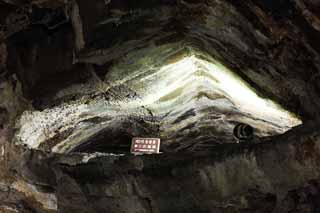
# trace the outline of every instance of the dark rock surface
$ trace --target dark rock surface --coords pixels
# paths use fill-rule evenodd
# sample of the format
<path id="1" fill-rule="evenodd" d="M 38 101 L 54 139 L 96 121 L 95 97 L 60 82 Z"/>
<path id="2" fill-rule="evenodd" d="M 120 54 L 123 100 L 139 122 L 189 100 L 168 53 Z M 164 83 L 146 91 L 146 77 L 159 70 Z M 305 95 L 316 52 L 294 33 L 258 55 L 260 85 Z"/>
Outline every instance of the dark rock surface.
<path id="1" fill-rule="evenodd" d="M 26 197 L 19 198 L 19 192 L 14 191 L 9 195 L 5 195 L 6 187 L 2 190 L 7 200 L 15 198 L 21 202 L 27 202 L 35 211 L 44 212 L 57 200 L 59 212 L 314 212 L 318 211 L 319 195 L 319 140 L 318 123 L 306 123 L 304 127 L 298 127 L 270 141 L 254 145 L 250 144 L 226 145 L 197 152 L 181 152 L 173 154 L 165 154 L 149 156 L 120 156 L 104 154 L 50 154 L 32 150 L 26 150 L 21 147 L 11 147 L 7 161 L 10 167 L 20 179 L 16 180 L 12 179 L 14 188 L 23 192 L 29 190 Z M 26 188 L 27 183 L 33 184 L 36 188 Z M 52 194 L 56 195 L 56 199 L 51 198 Z M 40 205 L 44 210 L 38 210 Z"/>
<path id="2" fill-rule="evenodd" d="M 0 0 L 0 212 L 108 212 L 112 213 L 173 212 L 195 213 L 246 212 L 319 212 L 320 194 L 319 96 L 320 90 L 320 2 L 316 0 L 260 0 L 254 1 L 210 0 L 27 0 Z M 133 136 L 159 136 L 163 142 L 161 155 L 135 156 L 127 154 Z M 247 123 L 255 128 L 256 143 L 236 143 L 231 130 L 239 122 Z"/>

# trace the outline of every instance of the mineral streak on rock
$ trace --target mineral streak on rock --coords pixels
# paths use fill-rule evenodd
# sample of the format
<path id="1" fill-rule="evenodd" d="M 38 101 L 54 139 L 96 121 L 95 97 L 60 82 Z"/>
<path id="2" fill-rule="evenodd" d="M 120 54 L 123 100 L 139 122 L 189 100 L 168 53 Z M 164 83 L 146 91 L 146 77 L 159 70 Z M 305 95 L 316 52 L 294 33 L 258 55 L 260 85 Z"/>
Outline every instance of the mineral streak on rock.
<path id="1" fill-rule="evenodd" d="M 25 112 L 18 123 L 17 142 L 26 144 L 31 148 L 38 148 L 43 147 L 58 135 L 68 132 L 64 137 L 52 144 L 52 151 L 59 152 L 68 152 L 94 139 L 116 131 L 119 136 L 124 133 L 122 122 L 131 122 L 136 118 L 143 121 L 136 131 L 131 132 L 132 137 L 146 134 L 144 129 L 149 128 L 147 133 L 162 136 L 163 145 L 171 146 L 177 144 L 184 146 L 192 144 L 207 142 L 214 138 L 217 144 L 235 142 L 232 135 L 233 127 L 238 122 L 245 122 L 254 126 L 258 131 L 258 136 L 268 136 L 283 133 L 292 127 L 301 124 L 299 120 L 270 101 L 259 97 L 239 79 L 232 75 L 230 71 L 217 63 L 213 64 L 191 56 L 186 57 L 175 63 L 166 65 L 159 69 L 147 70 L 141 68 L 137 70 L 131 69 L 131 73 L 124 77 L 118 69 L 111 70 L 106 78 L 110 83 L 96 82 L 101 85 L 101 93 L 104 89 L 103 85 L 109 85 L 106 90 L 115 90 L 118 95 L 117 99 L 108 101 L 98 99 L 86 104 L 80 102 L 72 104 L 58 106 L 41 112 Z M 133 90 L 138 94 L 138 98 L 127 98 Z M 149 129 L 150 125 L 158 125 L 158 128 Z M 132 90 L 120 90 L 121 87 L 128 87 Z"/>

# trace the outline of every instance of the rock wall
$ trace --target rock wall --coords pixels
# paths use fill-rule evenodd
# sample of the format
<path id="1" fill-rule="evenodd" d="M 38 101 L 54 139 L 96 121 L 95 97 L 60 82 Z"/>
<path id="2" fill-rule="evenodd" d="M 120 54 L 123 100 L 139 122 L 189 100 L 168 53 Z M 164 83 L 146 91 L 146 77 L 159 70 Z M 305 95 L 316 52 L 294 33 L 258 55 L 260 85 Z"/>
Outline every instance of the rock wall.
<path id="1" fill-rule="evenodd" d="M 0 212 L 112 212 L 201 212 L 205 213 L 234 212 L 318 212 L 320 208 L 319 165 L 320 146 L 318 126 L 319 104 L 319 55 L 320 51 L 319 36 L 319 2 L 315 0 L 260 1 L 181 0 L 177 1 L 161 0 L 144 1 L 110 0 L 87 1 L 83 0 L 0 0 L 0 208 Z M 128 141 L 131 135 L 115 134 L 110 136 L 109 132 L 99 132 L 104 119 L 83 117 L 91 125 L 88 131 L 79 130 L 74 139 L 79 141 L 92 134 L 75 152 L 84 151 L 93 153 L 50 153 L 52 146 L 61 141 L 71 132 L 53 133 L 48 145 L 38 150 L 15 144 L 21 114 L 47 114 L 56 118 L 60 115 L 54 108 L 68 109 L 75 104 L 94 103 L 136 99 L 139 95 L 120 80 L 136 70 L 146 70 L 145 77 L 153 74 L 164 65 L 176 62 L 193 51 L 196 57 L 211 62 L 215 60 L 239 76 L 262 97 L 275 101 L 289 111 L 297 114 L 304 123 L 283 134 L 266 138 L 256 143 L 210 145 L 193 149 L 179 149 L 168 146 L 167 152 L 159 155 L 135 156 L 95 152 L 104 141 L 110 151 L 119 151 L 123 141 Z M 132 118 L 131 122 L 118 123 L 118 127 L 133 132 L 140 128 L 149 133 L 158 127 L 139 124 L 140 120 Z M 111 87 L 113 80 L 117 75 L 121 77 L 117 86 Z M 141 114 L 148 116 L 149 108 L 139 108 Z M 60 120 L 48 126 L 48 130 L 55 130 Z M 99 107 L 92 107 L 101 114 Z M 52 133 L 44 130 L 43 135 Z M 25 138 L 35 137 L 33 133 Z"/>
<path id="2" fill-rule="evenodd" d="M 15 178 L 11 177 L 12 185 L 3 185 L 1 195 L 5 197 L 2 208 L 23 209 L 27 206 L 37 212 L 49 212 L 53 210 L 60 212 L 207 212 L 316 212 L 318 208 L 319 196 L 319 134 L 317 130 L 318 123 L 307 123 L 265 143 L 254 144 L 225 145 L 217 148 L 196 152 L 184 152 L 151 156 L 124 156 L 105 154 L 52 154 L 31 150 L 27 150 L 20 147 L 12 147 L 7 160 L 12 171 L 15 171 Z"/>

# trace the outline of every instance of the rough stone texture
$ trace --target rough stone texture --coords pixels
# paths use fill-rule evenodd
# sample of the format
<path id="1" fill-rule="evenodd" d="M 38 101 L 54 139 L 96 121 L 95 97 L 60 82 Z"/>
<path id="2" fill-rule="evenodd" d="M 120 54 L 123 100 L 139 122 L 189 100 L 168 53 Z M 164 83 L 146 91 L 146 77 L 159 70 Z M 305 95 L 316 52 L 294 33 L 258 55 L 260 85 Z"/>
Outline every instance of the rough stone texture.
<path id="1" fill-rule="evenodd" d="M 320 185 L 319 114 L 319 104 L 320 4 L 318 0 L 259 0 L 255 1 L 211 0 L 142 0 L 138 1 L 118 0 L 0 0 L 0 212 L 178 212 L 218 213 L 223 212 L 319 212 Z M 257 144 L 218 144 L 210 142 L 198 147 L 185 147 L 183 143 L 165 147 L 165 154 L 146 156 L 114 155 L 95 151 L 122 153 L 126 150 L 131 136 L 142 133 L 146 135 L 159 131 L 159 126 L 147 123 L 153 108 L 141 107 L 125 113 L 126 119 L 122 120 L 116 116 L 111 117 L 116 120 L 110 125 L 109 118 L 102 105 L 119 102 L 118 107 L 107 109 L 123 113 L 124 106 L 132 100 L 139 100 L 138 88 L 130 88 L 134 81 L 133 74 L 137 74 L 136 81 L 153 76 L 164 66 L 178 61 L 191 53 L 203 60 L 210 62 L 217 61 L 247 82 L 261 97 L 271 99 L 289 111 L 297 114 L 304 123 L 281 135 L 274 135 L 274 130 L 267 138 L 259 139 Z M 44 128 L 41 134 L 48 140 L 39 151 L 15 144 L 20 120 L 25 118 L 22 113 L 42 122 L 42 116 L 53 116 L 45 119 Z M 72 142 L 84 142 L 69 152 L 93 152 L 92 154 L 78 153 L 51 153 L 53 147 L 72 133 L 78 133 L 65 144 L 72 146 Z M 89 105 L 99 116 L 85 115 L 79 120 L 71 118 Z M 70 119 L 65 126 L 60 123 L 59 116 Z M 192 117 L 194 113 L 190 112 L 181 117 Z M 54 109 L 63 109 L 64 115 Z M 203 98 L 212 93 L 203 93 Z M 223 142 L 229 141 L 220 135 Z M 266 126 L 272 129 L 267 122 L 263 121 Z M 205 110 L 202 115 L 210 115 Z M 178 134 L 171 139 L 178 139 Z M 192 141 L 192 133 L 188 138 Z M 195 142 L 203 141 L 198 138 Z"/>
<path id="2" fill-rule="evenodd" d="M 106 154 L 95 155 L 73 154 L 69 155 L 59 154 L 48 154 L 32 150 L 26 150 L 21 147 L 13 147 L 10 154 L 11 168 L 17 172 L 17 176 L 31 182 L 43 195 L 33 190 L 35 201 L 30 202 L 33 208 L 45 207 L 49 201 L 40 199 L 48 194 L 53 193 L 57 196 L 58 212 L 206 212 L 316 212 L 318 208 L 319 196 L 319 140 L 318 123 L 307 123 L 303 126 L 298 127 L 270 141 L 254 145 L 250 144 L 226 145 L 216 148 L 194 152 L 181 152 L 173 154 L 165 154 L 153 156 L 114 156 Z M 23 191 L 17 184 L 13 184 L 18 190 Z"/>

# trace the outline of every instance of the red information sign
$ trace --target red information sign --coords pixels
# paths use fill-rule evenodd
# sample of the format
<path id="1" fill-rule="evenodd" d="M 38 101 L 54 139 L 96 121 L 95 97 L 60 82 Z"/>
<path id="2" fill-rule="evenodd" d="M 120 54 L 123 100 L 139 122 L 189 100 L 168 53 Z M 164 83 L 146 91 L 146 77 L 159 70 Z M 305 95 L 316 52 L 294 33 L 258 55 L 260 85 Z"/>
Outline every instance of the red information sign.
<path id="1" fill-rule="evenodd" d="M 133 138 L 132 141 L 131 149 L 131 153 L 138 154 L 146 154 L 159 153 L 160 149 L 160 138 Z"/>

